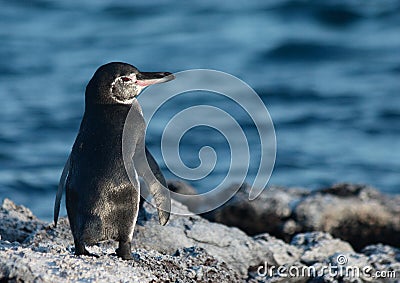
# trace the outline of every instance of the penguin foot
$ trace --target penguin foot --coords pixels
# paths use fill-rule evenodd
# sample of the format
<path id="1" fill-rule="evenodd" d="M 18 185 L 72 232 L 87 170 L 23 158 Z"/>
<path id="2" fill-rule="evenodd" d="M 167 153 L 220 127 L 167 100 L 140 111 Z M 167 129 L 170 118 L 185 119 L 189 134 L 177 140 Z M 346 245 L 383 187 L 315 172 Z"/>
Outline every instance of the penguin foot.
<path id="1" fill-rule="evenodd" d="M 91 253 L 87 252 L 89 253 L 83 255 L 88 256 L 96 258 L 100 258 L 100 256 L 96 254 Z"/>
<path id="2" fill-rule="evenodd" d="M 133 260 L 133 257 L 131 253 L 131 246 L 130 242 L 119 242 L 119 246 L 116 250 L 116 255 L 124 260 Z"/>
<path id="3" fill-rule="evenodd" d="M 124 260 L 133 260 L 133 257 L 130 252 L 127 253 L 123 252 L 118 248 L 117 247 L 116 252 L 117 256 Z"/>
<path id="4" fill-rule="evenodd" d="M 99 255 L 98 255 L 91 253 L 85 249 L 83 250 L 85 251 L 81 252 L 75 251 L 75 255 L 78 256 L 82 255 L 87 256 L 96 257 L 94 258 L 99 258 Z"/>
<path id="5" fill-rule="evenodd" d="M 98 258 L 99 258 L 99 256 L 95 254 L 90 253 L 85 247 L 84 244 L 79 243 L 75 242 L 75 255 L 78 256 L 82 255 L 95 257 Z"/>

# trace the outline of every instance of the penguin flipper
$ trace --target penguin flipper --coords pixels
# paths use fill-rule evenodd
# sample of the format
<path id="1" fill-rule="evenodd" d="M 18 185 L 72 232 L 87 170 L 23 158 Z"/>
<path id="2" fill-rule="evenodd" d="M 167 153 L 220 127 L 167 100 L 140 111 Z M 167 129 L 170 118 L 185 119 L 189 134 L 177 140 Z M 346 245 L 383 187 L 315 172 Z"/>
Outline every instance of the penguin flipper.
<path id="1" fill-rule="evenodd" d="M 146 146 L 144 146 L 144 151 L 143 148 L 137 150 L 134 157 L 135 168 L 137 171 L 138 175 L 142 177 L 154 199 L 158 210 L 159 221 L 161 225 L 165 225 L 168 221 L 170 216 L 171 206 L 171 202 L 170 193 L 165 179 L 155 159 L 148 150 Z"/>
<path id="2" fill-rule="evenodd" d="M 70 156 L 69 156 L 66 162 L 61 175 L 56 196 L 54 208 L 54 225 L 56 228 L 59 215 L 61 200 L 64 189 L 65 191 L 66 181 L 67 177 L 70 170 Z"/>
<path id="3" fill-rule="evenodd" d="M 168 221 L 170 216 L 171 207 L 171 203 L 170 194 L 165 178 L 160 169 L 156 161 L 149 151 L 145 145 L 145 150 L 146 158 L 151 170 L 150 179 L 143 178 L 155 200 L 158 209 L 159 221 L 161 225 L 165 225 Z M 156 180 L 153 180 L 155 176 Z"/>

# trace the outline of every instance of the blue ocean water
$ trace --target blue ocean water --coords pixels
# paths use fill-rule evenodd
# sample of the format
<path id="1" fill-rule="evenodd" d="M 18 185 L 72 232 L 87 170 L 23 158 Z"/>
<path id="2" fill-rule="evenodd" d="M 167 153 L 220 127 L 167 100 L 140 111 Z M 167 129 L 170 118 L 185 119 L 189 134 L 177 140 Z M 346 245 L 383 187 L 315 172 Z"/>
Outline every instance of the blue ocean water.
<path id="1" fill-rule="evenodd" d="M 274 122 L 277 138 L 277 155 L 276 164 L 269 184 L 315 188 L 345 181 L 370 184 L 387 193 L 400 193 L 400 2 L 388 0 L 375 2 L 359 1 L 302 1 L 298 0 L 276 1 L 148 1 L 137 3 L 115 0 L 58 1 L 42 0 L 0 0 L 0 187 L 0 199 L 8 197 L 31 208 L 39 217 L 50 220 L 56 188 L 61 171 L 77 133 L 84 108 L 84 88 L 97 67 L 110 61 L 125 61 L 133 64 L 142 70 L 176 72 L 194 68 L 216 69 L 237 76 L 256 90 L 268 108 Z M 184 162 L 193 167 L 198 165 L 198 149 L 207 144 L 222 152 L 213 173 L 203 180 L 192 182 L 199 191 L 206 191 L 224 177 L 229 154 L 224 154 L 227 144 L 222 135 L 207 127 L 200 127 L 190 130 L 182 139 L 180 150 Z M 188 95 L 166 107 L 166 114 L 198 103 L 230 107 L 227 102 L 211 95 L 200 96 Z M 232 106 L 242 127 L 248 135 L 251 148 L 257 151 L 259 140 L 255 137 L 254 126 L 246 115 L 242 115 Z M 155 126 L 147 138 L 150 149 L 160 161 L 158 123 L 155 119 Z M 249 177 L 256 173 L 257 166 L 250 166 Z M 172 177 L 161 161 L 166 177 Z M 204 124 L 208 123 L 212 117 L 204 116 Z"/>

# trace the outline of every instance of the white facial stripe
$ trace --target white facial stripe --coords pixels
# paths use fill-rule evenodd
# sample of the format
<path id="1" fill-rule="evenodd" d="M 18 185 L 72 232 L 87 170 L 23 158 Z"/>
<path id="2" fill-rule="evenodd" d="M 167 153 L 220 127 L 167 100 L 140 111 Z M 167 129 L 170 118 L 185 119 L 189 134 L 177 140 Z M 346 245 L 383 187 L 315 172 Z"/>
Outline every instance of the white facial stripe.
<path id="1" fill-rule="evenodd" d="M 132 74 L 117 77 L 112 83 L 110 88 L 110 92 L 112 100 L 113 100 L 119 104 L 123 104 L 127 105 L 132 104 L 135 98 L 140 92 L 143 88 L 144 87 L 136 85 L 136 81 L 137 81 L 135 73 L 130 73 Z M 127 94 L 123 95 L 119 95 L 117 94 L 121 91 L 129 91 L 130 87 L 132 92 L 132 96 L 131 96 Z M 123 99 L 121 98 L 126 98 L 127 99 Z M 126 79 L 129 78 L 130 80 Z"/>
<path id="2" fill-rule="evenodd" d="M 136 75 L 135 73 L 132 73 L 126 76 L 120 76 L 115 79 L 111 84 L 110 92 L 112 92 L 112 88 L 114 87 L 116 83 L 124 81 L 122 79 L 122 77 L 125 77 L 130 78 L 133 83 L 137 82 Z"/>

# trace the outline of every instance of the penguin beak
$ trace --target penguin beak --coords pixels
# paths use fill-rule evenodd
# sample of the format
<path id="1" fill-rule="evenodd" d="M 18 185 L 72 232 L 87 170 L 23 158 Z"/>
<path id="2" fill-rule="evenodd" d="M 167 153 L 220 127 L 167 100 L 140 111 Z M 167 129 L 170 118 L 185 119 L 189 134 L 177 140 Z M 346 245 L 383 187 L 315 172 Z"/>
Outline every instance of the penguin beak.
<path id="1" fill-rule="evenodd" d="M 173 74 L 168 72 L 141 72 L 136 75 L 137 79 L 136 84 L 140 86 L 145 87 L 154 84 L 162 83 L 170 81 L 174 79 L 175 78 Z"/>

